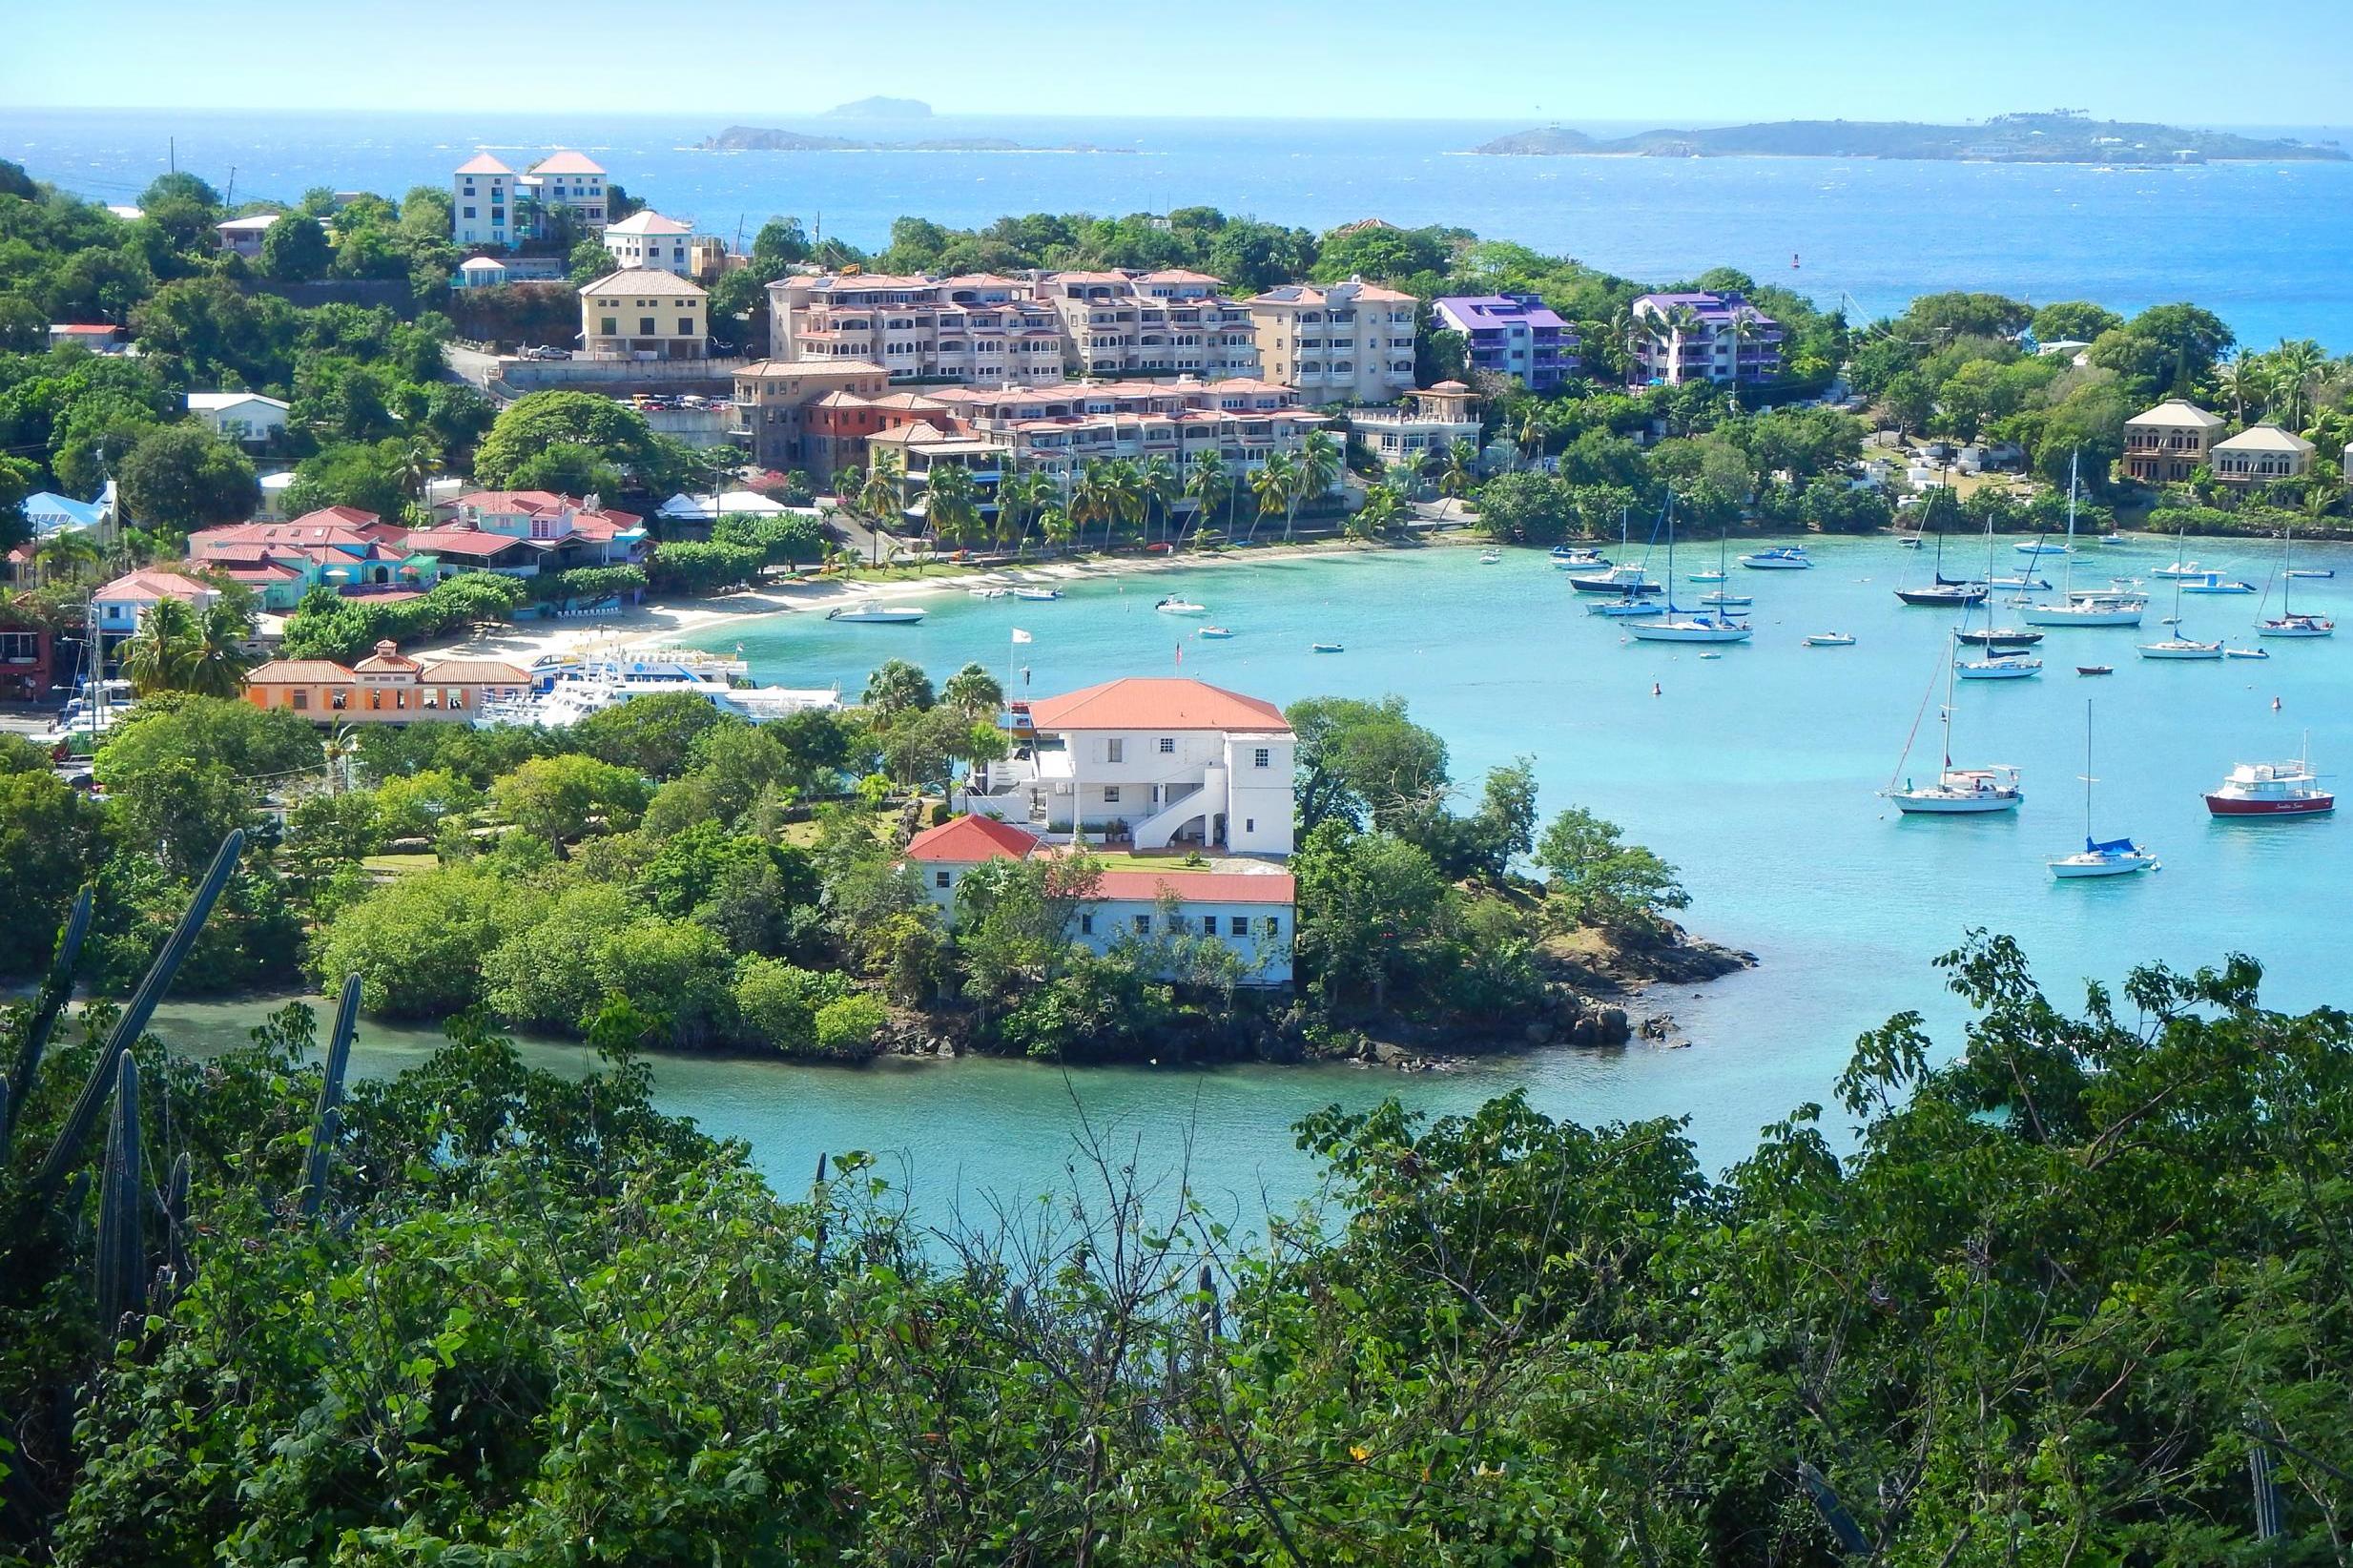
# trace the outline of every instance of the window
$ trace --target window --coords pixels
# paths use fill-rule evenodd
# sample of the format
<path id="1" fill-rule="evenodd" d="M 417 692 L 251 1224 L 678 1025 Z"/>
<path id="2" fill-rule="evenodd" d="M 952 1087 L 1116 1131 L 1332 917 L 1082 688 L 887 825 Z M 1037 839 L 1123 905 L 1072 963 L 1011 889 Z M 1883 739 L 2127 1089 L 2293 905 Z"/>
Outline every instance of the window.
<path id="1" fill-rule="evenodd" d="M 1104 800 L 1106 805 L 1118 804 L 1120 800 L 1120 786 L 1106 786 L 1104 791 Z"/>
<path id="2" fill-rule="evenodd" d="M 599 331 L 602 336 L 609 337 L 617 335 L 617 318 L 610 316 L 601 317 Z"/>
<path id="3" fill-rule="evenodd" d="M 331 710 L 340 711 L 343 710 L 347 707 L 348 691 L 338 690 L 331 692 L 329 696 L 329 706 Z"/>
<path id="4" fill-rule="evenodd" d="M 1079 930 L 1082 935 L 1092 935 L 1094 931 L 1094 915 L 1090 912 L 1081 913 L 1079 919 Z"/>
<path id="5" fill-rule="evenodd" d="M 1144 914 L 1139 914 L 1132 917 L 1132 924 L 1134 932 L 1141 936 L 1148 936 L 1150 927 L 1150 916 Z"/>
<path id="6" fill-rule="evenodd" d="M 656 319 L 650 316 L 640 317 L 640 324 L 638 335 L 642 337 L 652 337 L 656 335 Z"/>
<path id="7" fill-rule="evenodd" d="M 40 637 L 36 632 L 0 632 L 0 661 L 14 663 L 32 663 L 38 661 Z"/>
<path id="8" fill-rule="evenodd" d="M 934 872 L 934 886 L 940 889 L 948 889 L 951 885 L 951 873 L 944 869 Z"/>
<path id="9" fill-rule="evenodd" d="M 678 335 L 684 337 L 691 337 L 695 335 L 695 326 L 692 317 L 680 317 L 678 320 Z"/>
<path id="10" fill-rule="evenodd" d="M 464 688 L 451 688 L 447 690 L 446 708 L 452 712 L 461 711 L 466 706 Z"/>
<path id="11" fill-rule="evenodd" d="M 307 710 L 309 706 L 309 694 L 307 691 L 297 689 L 291 694 L 291 706 L 297 710 Z"/>
<path id="12" fill-rule="evenodd" d="M 368 693 L 369 703 L 369 710 L 374 711 L 380 711 L 382 707 L 382 691 L 372 691 Z"/>
<path id="13" fill-rule="evenodd" d="M 1171 933 L 1180 935 L 1187 931 L 1187 918 L 1180 912 L 1167 917 L 1168 927 Z M 1211 918 L 1205 917 L 1205 920 Z"/>
<path id="14" fill-rule="evenodd" d="M 1231 936 L 1247 938 L 1249 933 L 1248 917 L 1234 916 L 1229 918 L 1228 927 Z"/>
<path id="15" fill-rule="evenodd" d="M 1271 759 L 1270 748 L 1256 748 L 1253 753 L 1253 767 L 1260 769 L 1269 768 Z"/>
<path id="16" fill-rule="evenodd" d="M 463 208 L 463 216 L 466 218 L 470 219 L 476 217 L 476 208 L 470 204 Z"/>
<path id="17" fill-rule="evenodd" d="M 1125 742 L 1123 738 L 1112 738 L 1105 741 L 1105 761 L 1112 763 L 1124 763 Z"/>
<path id="18" fill-rule="evenodd" d="M 1175 749 L 1173 737 L 1161 737 L 1158 741 L 1158 751 L 1160 754 L 1172 754 Z"/>
<path id="19" fill-rule="evenodd" d="M 1279 936 L 1281 923 L 1279 918 L 1273 917 L 1267 917 L 1265 924 L 1265 935 L 1270 939 Z"/>
<path id="20" fill-rule="evenodd" d="M 1255 818 L 1246 818 L 1245 827 L 1246 834 L 1254 834 L 1256 830 Z"/>

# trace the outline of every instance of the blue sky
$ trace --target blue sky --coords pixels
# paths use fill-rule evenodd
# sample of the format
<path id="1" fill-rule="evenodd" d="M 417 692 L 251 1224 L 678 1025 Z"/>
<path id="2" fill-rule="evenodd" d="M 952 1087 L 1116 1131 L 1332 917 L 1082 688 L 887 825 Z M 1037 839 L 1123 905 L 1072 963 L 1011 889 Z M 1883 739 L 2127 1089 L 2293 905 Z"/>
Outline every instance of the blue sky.
<path id="1" fill-rule="evenodd" d="M 1417 0 L 1186 0 L 1157 6 L 984 4 L 972 0 L 481 0 L 465 5 L 388 0 L 255 0 L 194 10 L 181 0 L 0 3 L 0 107 L 469 109 L 803 114 L 873 93 L 924 98 L 942 113 L 1551 119 L 1672 125 L 1786 117 L 1957 119 L 2051 106 L 2195 124 L 2320 125 L 2353 118 L 2353 54 L 2343 49 L 2344 0 L 2279 0 L 2247 28 L 2210 9 L 2153 37 L 2146 0 L 1994 0 L 1929 9 L 1881 0 L 1491 0 L 1458 7 Z"/>

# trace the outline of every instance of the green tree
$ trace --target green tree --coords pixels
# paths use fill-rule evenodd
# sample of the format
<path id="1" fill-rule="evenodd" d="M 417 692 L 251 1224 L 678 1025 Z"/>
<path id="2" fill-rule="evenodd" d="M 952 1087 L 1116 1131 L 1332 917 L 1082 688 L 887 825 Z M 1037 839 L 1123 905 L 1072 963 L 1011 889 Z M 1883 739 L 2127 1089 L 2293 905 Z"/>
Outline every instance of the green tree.
<path id="1" fill-rule="evenodd" d="M 292 213 L 282 217 L 264 233 L 260 256 L 261 269 L 271 279 L 285 282 L 308 282 L 324 277 L 333 257 L 325 232 L 315 217 Z"/>
<path id="2" fill-rule="evenodd" d="M 259 503 L 258 484 L 252 464 L 235 447 L 195 425 L 158 427 L 139 440 L 119 462 L 118 479 L 121 503 L 129 518 L 147 527 L 178 534 L 248 518 Z"/>
<path id="3" fill-rule="evenodd" d="M 581 754 L 534 758 L 493 783 L 488 793 L 491 810 L 515 827 L 561 849 L 596 832 L 622 832 L 635 825 L 652 791 L 638 774 Z"/>
<path id="4" fill-rule="evenodd" d="M 593 454 L 596 462 L 630 474 L 639 487 L 659 492 L 671 478 L 671 464 L 641 413 L 607 397 L 582 392 L 552 391 L 526 394 L 499 413 L 475 453 L 474 477 L 481 485 L 507 486 L 516 472 L 555 445 L 583 448 Z"/>
<path id="5" fill-rule="evenodd" d="M 1296 788 L 1300 829 L 1304 834 L 1331 819 L 1361 828 L 1369 823 L 1390 831 L 1439 809 L 1449 784 L 1447 748 L 1438 735 L 1410 720 L 1404 699 L 1393 695 L 1376 702 L 1331 697 L 1303 699 L 1285 712 L 1295 736 Z"/>
<path id="6" fill-rule="evenodd" d="M 861 697 L 861 704 L 872 712 L 878 721 L 886 726 L 904 713 L 930 709 L 937 699 L 932 684 L 920 668 L 905 660 L 891 659 L 883 661 L 870 673 Z"/>
<path id="7" fill-rule="evenodd" d="M 1547 889 L 1570 920 L 1607 927 L 1638 927 L 1655 924 L 1666 911 L 1683 908 L 1689 900 L 1672 867 L 1644 847 L 1623 843 L 1619 828 L 1581 808 L 1561 812 L 1547 824 L 1535 846 L 1533 860 L 1547 876 Z"/>

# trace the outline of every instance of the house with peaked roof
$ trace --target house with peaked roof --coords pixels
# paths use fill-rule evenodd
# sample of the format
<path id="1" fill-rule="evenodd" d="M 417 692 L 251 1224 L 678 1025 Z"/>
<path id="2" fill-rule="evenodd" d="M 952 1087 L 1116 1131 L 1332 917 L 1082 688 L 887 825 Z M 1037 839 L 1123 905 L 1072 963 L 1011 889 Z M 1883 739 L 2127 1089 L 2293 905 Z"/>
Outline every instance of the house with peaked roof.
<path id="1" fill-rule="evenodd" d="M 521 575 L 583 567 L 637 564 L 649 549 L 645 523 L 637 514 L 606 508 L 594 494 L 578 500 L 547 491 L 468 491 L 434 508 L 446 521 L 429 530 L 416 530 L 407 536 L 410 547 L 469 565 L 498 557 L 499 565 L 479 567 Z M 494 541 L 524 544 L 531 553 L 521 556 L 506 553 Z M 528 561 L 528 570 L 515 569 Z"/>
<path id="2" fill-rule="evenodd" d="M 580 340 L 591 357 L 651 360 L 702 359 L 708 356 L 708 293 L 691 279 L 645 266 L 621 269 L 582 286 L 578 297 L 582 323 Z"/>
<path id="3" fill-rule="evenodd" d="M 223 597 L 220 588 L 181 572 L 160 568 L 145 568 L 125 574 L 93 590 L 92 599 L 101 638 L 126 637 L 136 630 L 140 618 L 150 607 L 164 598 L 179 599 L 200 614 L 208 610 Z"/>
<path id="4" fill-rule="evenodd" d="M 185 394 L 185 406 L 192 417 L 220 438 L 258 450 L 283 435 L 291 406 L 286 402 L 252 392 L 193 391 Z"/>
<path id="5" fill-rule="evenodd" d="M 1279 707 L 1192 679 L 1129 676 L 1017 707 L 1014 753 L 968 779 L 962 800 L 969 811 L 1067 838 L 1092 834 L 1144 852 L 1172 848 L 1281 858 L 1293 852 L 1293 733 Z"/>
<path id="6" fill-rule="evenodd" d="M 2259 424 L 2214 445 L 2210 461 L 2215 477 L 2225 483 L 2246 485 L 2277 483 L 2304 477 L 2310 470 L 2317 447 L 2301 436 L 2273 424 Z"/>
<path id="7" fill-rule="evenodd" d="M 461 164 L 452 175 L 451 238 L 459 247 L 489 247 L 507 251 L 547 235 L 547 214 L 560 207 L 568 213 L 575 232 L 584 237 L 605 228 L 608 174 L 599 164 L 576 152 L 559 151 L 521 172 L 485 150 Z"/>
<path id="8" fill-rule="evenodd" d="M 289 711 L 318 723 L 405 723 L 447 719 L 464 721 L 479 712 L 485 699 L 517 700 L 530 691 L 529 673 L 503 661 L 463 657 L 423 662 L 401 654 L 393 641 L 378 641 L 370 654 L 348 667 L 326 659 L 268 661 L 248 672 L 245 701 L 258 709 Z"/>
<path id="9" fill-rule="evenodd" d="M 257 590 L 265 610 L 290 610 L 314 588 L 324 587 L 349 597 L 401 598 L 429 590 L 443 573 L 437 557 L 413 544 L 410 532 L 360 508 L 334 505 L 285 523 L 252 522 L 200 530 L 190 536 L 186 552 L 191 565 L 216 570 Z"/>
<path id="10" fill-rule="evenodd" d="M 2122 465 L 2127 478 L 2144 484 L 2189 482 L 2196 469 L 2210 463 L 2213 446 L 2227 424 L 2223 419 L 2183 400 L 2172 398 L 2126 421 Z"/>
<path id="11" fill-rule="evenodd" d="M 693 226 L 646 209 L 606 226 L 600 237 L 617 270 L 645 269 L 668 272 L 681 278 L 691 278 L 694 270 Z"/>
<path id="12" fill-rule="evenodd" d="M 1290 983 L 1297 882 L 1291 875 L 1266 864 L 1202 870 L 1171 860 L 1166 868 L 1104 870 L 1097 875 L 1090 896 L 1078 901 L 1063 936 L 1100 956 L 1122 947 L 1136 954 L 1148 972 L 1168 980 L 1179 972 L 1178 944 L 1212 939 L 1231 949 L 1241 963 L 1242 983 L 1258 987 Z M 974 871 L 996 860 L 1024 860 L 1059 853 L 1042 835 L 988 816 L 967 815 L 918 834 L 905 851 L 905 862 L 929 898 L 952 925 L 958 888 Z"/>

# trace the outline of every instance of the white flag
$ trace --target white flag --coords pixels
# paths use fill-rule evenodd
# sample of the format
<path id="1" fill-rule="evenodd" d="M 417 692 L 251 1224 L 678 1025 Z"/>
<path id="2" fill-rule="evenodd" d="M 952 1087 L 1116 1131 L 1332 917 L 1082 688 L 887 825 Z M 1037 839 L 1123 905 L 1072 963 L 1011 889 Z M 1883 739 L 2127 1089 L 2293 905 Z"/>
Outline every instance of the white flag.
<path id="1" fill-rule="evenodd" d="M 1011 642 L 1017 645 L 1033 643 L 1034 639 L 1031 633 L 1016 627 L 1011 632 Z"/>

